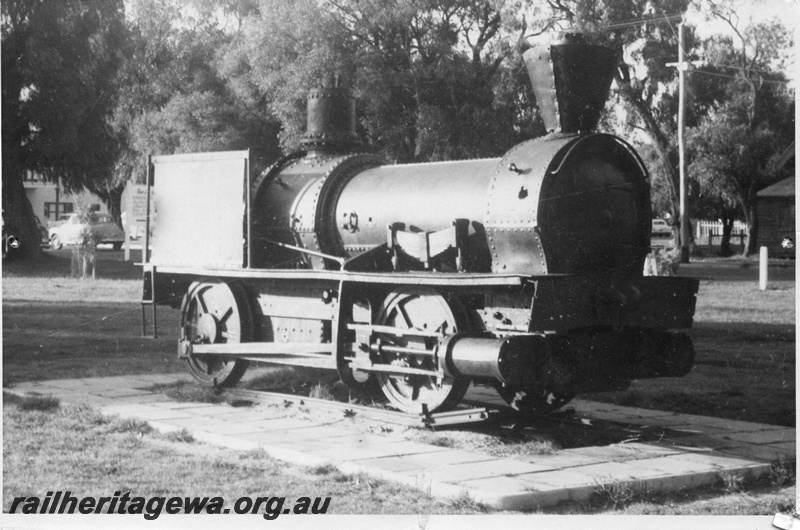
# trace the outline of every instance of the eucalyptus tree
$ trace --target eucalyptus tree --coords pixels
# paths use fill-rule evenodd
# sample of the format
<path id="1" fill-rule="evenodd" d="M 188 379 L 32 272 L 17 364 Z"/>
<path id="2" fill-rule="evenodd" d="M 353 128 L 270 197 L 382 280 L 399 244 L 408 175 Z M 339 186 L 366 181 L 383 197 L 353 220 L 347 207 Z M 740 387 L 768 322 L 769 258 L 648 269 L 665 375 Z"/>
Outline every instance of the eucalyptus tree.
<path id="1" fill-rule="evenodd" d="M 524 39 L 547 31 L 553 22 L 532 2 L 452 0 L 300 0 L 288 3 L 278 0 L 261 0 L 242 25 L 242 31 L 226 54 L 226 71 L 234 87 L 249 98 L 262 96 L 282 125 L 281 140 L 283 148 L 294 148 L 302 131 L 305 92 L 327 75 L 338 74 L 341 83 L 353 88 L 359 100 L 359 131 L 369 144 L 392 160 L 404 162 L 495 155 L 522 139 L 543 133 L 530 100 L 530 87 L 519 55 Z"/>
<path id="2" fill-rule="evenodd" d="M 36 173 L 51 181 L 60 180 L 65 191 L 87 189 L 109 202 L 114 188 L 108 184 L 117 154 L 117 142 L 113 131 L 107 123 L 116 100 L 116 81 L 120 58 L 120 45 L 125 33 L 123 0 L 79 0 L 71 1 L 7 0 L 0 4 L 2 31 L 2 196 L 3 216 L 7 232 L 15 234 L 23 245 L 11 256 L 32 257 L 40 255 L 39 238 L 33 211 L 24 191 L 23 180 L 30 173 Z"/>
<path id="3" fill-rule="evenodd" d="M 111 124 L 120 137 L 121 150 L 116 166 L 116 176 L 119 181 L 144 181 L 147 155 L 182 153 L 202 151 L 250 149 L 252 158 L 262 165 L 278 157 L 277 136 L 279 125 L 263 102 L 231 89 L 220 54 L 236 36 L 241 20 L 251 9 L 247 0 L 218 2 L 207 0 L 132 0 L 129 4 L 129 34 L 120 87 L 121 94 Z"/>
<path id="4" fill-rule="evenodd" d="M 723 235 L 729 237 L 733 217 L 743 217 L 747 226 L 747 240 L 744 250 L 745 257 L 758 252 L 758 239 L 757 191 L 774 181 L 770 164 L 794 139 L 794 92 L 789 88 L 785 74 L 787 53 L 793 44 L 791 31 L 776 18 L 756 23 L 739 17 L 739 6 L 731 0 L 709 0 L 709 16 L 724 22 L 728 29 L 727 34 L 714 36 L 703 42 L 703 55 L 708 63 L 697 71 L 698 92 L 706 95 L 701 120 L 689 131 L 692 161 L 688 171 L 699 185 L 701 193 L 720 204 L 720 217 L 727 221 Z"/>

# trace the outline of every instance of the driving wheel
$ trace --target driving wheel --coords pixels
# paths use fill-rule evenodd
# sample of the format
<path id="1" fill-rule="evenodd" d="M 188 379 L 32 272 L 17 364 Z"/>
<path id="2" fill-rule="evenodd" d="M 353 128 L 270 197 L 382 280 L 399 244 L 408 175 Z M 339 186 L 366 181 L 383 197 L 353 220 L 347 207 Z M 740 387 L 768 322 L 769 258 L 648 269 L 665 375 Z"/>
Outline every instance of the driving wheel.
<path id="1" fill-rule="evenodd" d="M 250 340 L 252 333 L 252 316 L 243 293 L 238 289 L 225 283 L 193 282 L 184 298 L 181 311 L 181 327 L 183 339 L 195 344 L 231 343 L 246 342 Z M 190 373 L 203 384 L 220 387 L 230 386 L 239 381 L 247 369 L 249 361 L 240 359 L 232 359 L 214 355 L 192 354 L 186 360 Z"/>
<path id="2" fill-rule="evenodd" d="M 457 333 L 458 322 L 452 308 L 442 296 L 432 289 L 410 288 L 391 292 L 384 301 L 377 319 L 379 325 L 435 333 L 442 335 Z M 377 372 L 377 379 L 382 391 L 393 406 L 405 412 L 420 413 L 424 403 L 429 412 L 446 411 L 458 404 L 469 386 L 469 379 L 456 379 L 416 374 L 392 374 Z M 391 345 L 406 350 L 402 353 L 391 352 L 390 348 L 380 353 L 381 364 L 404 368 L 436 370 L 432 353 L 437 338 L 409 335 L 387 336 L 386 340 L 391 341 Z M 408 350 L 420 350 L 419 355 Z"/>

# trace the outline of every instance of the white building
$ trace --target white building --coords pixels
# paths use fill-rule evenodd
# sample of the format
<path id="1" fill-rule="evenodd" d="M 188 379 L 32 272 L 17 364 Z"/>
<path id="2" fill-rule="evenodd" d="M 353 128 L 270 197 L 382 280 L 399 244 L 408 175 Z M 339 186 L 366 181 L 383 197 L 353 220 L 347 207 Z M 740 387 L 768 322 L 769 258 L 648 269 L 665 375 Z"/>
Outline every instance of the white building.
<path id="1" fill-rule="evenodd" d="M 53 223 L 62 216 L 67 215 L 85 206 L 100 213 L 107 213 L 107 207 L 100 198 L 86 191 L 75 194 L 66 193 L 55 183 L 43 181 L 40 175 L 28 171 L 24 180 L 24 186 L 27 197 L 33 208 L 34 213 L 39 219 L 43 226 Z"/>

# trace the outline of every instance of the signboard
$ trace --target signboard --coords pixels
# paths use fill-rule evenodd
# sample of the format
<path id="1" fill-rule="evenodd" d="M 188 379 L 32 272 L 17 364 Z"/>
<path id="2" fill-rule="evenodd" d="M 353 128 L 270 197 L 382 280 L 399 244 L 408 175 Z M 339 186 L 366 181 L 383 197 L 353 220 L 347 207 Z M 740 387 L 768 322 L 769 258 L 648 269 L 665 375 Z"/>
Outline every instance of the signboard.
<path id="1" fill-rule="evenodd" d="M 151 240 L 152 256 L 150 262 L 158 266 L 201 267 L 208 268 L 241 268 L 246 266 L 246 243 L 249 152 L 245 151 L 158 156 L 152 158 L 154 183 L 151 198 Z"/>
<path id="2" fill-rule="evenodd" d="M 130 200 L 130 214 L 133 219 L 144 222 L 146 220 L 147 210 L 147 191 L 145 185 L 133 185 L 129 196 Z"/>
<path id="3" fill-rule="evenodd" d="M 146 228 L 147 206 L 147 185 L 128 184 L 125 189 L 121 201 L 121 222 L 126 233 L 125 256 L 126 261 L 130 259 L 129 251 L 131 247 L 140 248 L 144 243 L 144 236 Z"/>

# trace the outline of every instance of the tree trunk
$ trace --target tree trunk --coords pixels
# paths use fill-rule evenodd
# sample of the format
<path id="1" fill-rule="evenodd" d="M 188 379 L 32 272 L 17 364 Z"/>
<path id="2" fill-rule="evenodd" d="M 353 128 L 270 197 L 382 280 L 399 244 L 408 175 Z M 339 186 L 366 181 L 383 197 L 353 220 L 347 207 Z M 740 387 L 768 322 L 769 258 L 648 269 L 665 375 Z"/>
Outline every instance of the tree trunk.
<path id="1" fill-rule="evenodd" d="M 121 184 L 110 189 L 96 190 L 89 190 L 103 200 L 109 213 L 113 218 L 116 224 L 121 228 L 121 199 L 125 188 L 125 184 Z"/>
<path id="2" fill-rule="evenodd" d="M 109 212 L 113 217 L 116 223 L 121 227 L 121 200 L 124 189 L 123 184 L 109 190 L 109 197 L 106 203 Z"/>
<path id="3" fill-rule="evenodd" d="M 3 230 L 3 236 L 7 238 L 13 237 L 19 244 L 18 248 L 8 247 L 7 260 L 38 260 L 42 256 L 41 245 L 41 238 L 33 209 L 27 197 L 21 176 L 18 172 L 14 172 L 18 174 L 4 174 L 2 188 Z"/>
<path id="4" fill-rule="evenodd" d="M 731 247 L 731 237 L 734 224 L 734 217 L 723 213 L 722 217 L 723 229 L 721 240 L 719 253 L 718 255 L 722 257 L 727 257 L 733 254 Z"/>
<path id="5" fill-rule="evenodd" d="M 759 253 L 758 242 L 758 229 L 759 227 L 756 204 L 757 202 L 756 187 L 754 182 L 749 187 L 747 192 L 746 201 L 744 205 L 744 212 L 747 228 L 747 232 L 746 241 L 744 247 L 743 256 L 748 257 Z"/>

